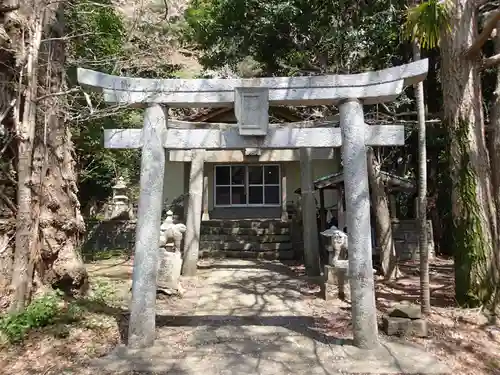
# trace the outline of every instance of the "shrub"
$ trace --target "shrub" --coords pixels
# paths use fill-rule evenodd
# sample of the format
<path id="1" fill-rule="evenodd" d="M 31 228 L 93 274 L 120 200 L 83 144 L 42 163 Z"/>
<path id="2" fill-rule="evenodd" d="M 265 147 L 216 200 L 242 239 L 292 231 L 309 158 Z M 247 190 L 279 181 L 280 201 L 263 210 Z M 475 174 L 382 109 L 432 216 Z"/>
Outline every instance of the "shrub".
<path id="1" fill-rule="evenodd" d="M 92 292 L 90 298 L 92 301 L 108 304 L 113 304 L 116 300 L 117 296 L 116 295 L 116 290 L 115 286 L 108 281 L 100 278 L 96 278 L 92 283 Z"/>
<path id="2" fill-rule="evenodd" d="M 52 292 L 44 295 L 33 300 L 24 311 L 17 313 L 4 315 L 0 320 L 0 331 L 4 333 L 10 343 L 18 343 L 22 342 L 28 332 L 31 330 L 40 328 L 54 324 L 61 316 L 63 312 L 62 305 L 62 301 L 60 293 Z"/>

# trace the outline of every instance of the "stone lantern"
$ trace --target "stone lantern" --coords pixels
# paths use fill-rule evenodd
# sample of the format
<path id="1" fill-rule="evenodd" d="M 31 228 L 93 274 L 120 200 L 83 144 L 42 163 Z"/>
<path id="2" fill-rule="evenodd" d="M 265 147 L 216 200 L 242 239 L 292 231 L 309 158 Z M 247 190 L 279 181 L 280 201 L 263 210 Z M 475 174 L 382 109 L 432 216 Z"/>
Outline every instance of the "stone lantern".
<path id="1" fill-rule="evenodd" d="M 127 186 L 123 177 L 119 177 L 117 180 L 116 184 L 112 187 L 113 191 L 113 201 L 126 200 L 128 203 L 128 197 L 126 193 Z"/>
<path id="2" fill-rule="evenodd" d="M 130 219 L 131 211 L 130 209 L 129 198 L 127 195 L 127 185 L 123 177 L 119 177 L 116 182 L 116 183 L 112 188 L 113 192 L 112 199 L 110 206 L 108 210 L 108 219 L 111 219 L 119 217 L 125 216 Z"/>

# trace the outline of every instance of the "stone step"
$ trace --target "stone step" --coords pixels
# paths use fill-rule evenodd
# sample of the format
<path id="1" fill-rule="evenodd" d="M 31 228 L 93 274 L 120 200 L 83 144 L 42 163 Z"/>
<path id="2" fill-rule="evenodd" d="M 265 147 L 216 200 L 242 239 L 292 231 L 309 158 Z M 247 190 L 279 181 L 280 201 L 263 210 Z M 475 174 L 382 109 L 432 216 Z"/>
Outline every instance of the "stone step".
<path id="1" fill-rule="evenodd" d="M 200 241 L 200 249 L 209 251 L 216 250 L 220 250 L 251 251 L 255 252 L 281 250 L 292 250 L 292 244 L 288 242 L 289 243 L 263 243 L 241 242 L 243 243 L 236 242 L 214 241 Z"/>
<path id="2" fill-rule="evenodd" d="M 291 260 L 295 259 L 295 254 L 293 250 L 267 251 L 258 252 L 254 251 L 247 251 L 225 250 L 200 250 L 200 257 L 205 258 L 227 258 L 250 259 L 277 260 Z"/>
<path id="3" fill-rule="evenodd" d="M 290 235 L 262 235 L 258 236 L 246 235 L 229 235 L 207 234 L 203 234 L 201 237 L 201 241 L 209 241 L 232 242 L 243 243 L 247 242 L 252 243 L 277 243 L 290 242 L 291 240 Z"/>
<path id="4" fill-rule="evenodd" d="M 200 233 L 201 231 L 201 235 L 246 235 L 250 236 L 273 235 L 282 235 L 289 234 L 291 230 L 287 227 L 275 228 L 252 228 L 230 227 L 224 228 L 226 227 L 205 226 L 202 222 Z"/>
<path id="5" fill-rule="evenodd" d="M 233 228 L 247 228 L 258 229 L 263 228 L 267 229 L 278 228 L 289 228 L 289 223 L 278 220 L 271 220 L 267 219 L 263 220 L 255 219 L 250 220 L 210 220 L 204 221 L 200 224 L 205 227 Z"/>

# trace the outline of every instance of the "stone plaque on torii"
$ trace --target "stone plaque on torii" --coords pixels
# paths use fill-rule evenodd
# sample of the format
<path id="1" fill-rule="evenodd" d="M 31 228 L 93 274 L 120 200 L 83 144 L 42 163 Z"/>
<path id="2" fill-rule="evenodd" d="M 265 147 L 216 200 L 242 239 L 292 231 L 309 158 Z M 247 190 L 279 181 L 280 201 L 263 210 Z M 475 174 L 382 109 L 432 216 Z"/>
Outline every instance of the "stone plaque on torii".
<path id="1" fill-rule="evenodd" d="M 269 149 L 325 148 L 342 147 L 342 152 L 346 198 L 347 224 L 349 230 L 349 274 L 351 289 L 353 331 L 355 345 L 364 348 L 372 348 L 378 345 L 377 323 L 373 277 L 369 193 L 366 154 L 366 146 L 404 145 L 404 127 L 396 125 L 369 126 L 364 122 L 363 105 L 392 101 L 402 92 L 405 86 L 413 85 L 425 79 L 428 68 L 428 60 L 421 60 L 413 63 L 379 71 L 348 75 L 331 75 L 307 77 L 291 77 L 240 79 L 150 79 L 119 77 L 84 69 L 78 69 L 79 84 L 102 91 L 107 103 L 146 107 L 143 129 L 124 129 L 104 130 L 105 146 L 109 148 L 142 148 L 140 187 L 129 334 L 129 347 L 148 347 L 154 344 L 157 264 L 166 150 L 223 150 L 252 148 Z M 268 124 L 268 105 L 337 105 L 340 112 L 340 128 L 315 126 L 309 123 Z M 237 126 L 213 125 L 206 128 L 194 128 L 192 123 L 168 121 L 166 106 L 177 107 L 234 107 L 238 122 Z M 194 224 L 188 221 L 187 226 L 199 226 L 201 218 L 201 191 L 200 194 L 200 215 L 195 215 Z M 307 191 L 305 197 L 313 199 L 313 191 Z"/>

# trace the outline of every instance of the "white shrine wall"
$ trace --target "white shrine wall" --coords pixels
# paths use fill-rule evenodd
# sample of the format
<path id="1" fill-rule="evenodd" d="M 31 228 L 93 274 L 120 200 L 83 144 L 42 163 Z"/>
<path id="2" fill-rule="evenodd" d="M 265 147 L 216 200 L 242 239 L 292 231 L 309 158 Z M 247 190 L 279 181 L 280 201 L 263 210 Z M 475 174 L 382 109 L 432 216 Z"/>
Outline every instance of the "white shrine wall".
<path id="1" fill-rule="evenodd" d="M 168 204 L 178 197 L 184 193 L 184 173 L 188 171 L 188 167 L 186 163 L 178 162 L 166 161 L 165 166 L 165 170 L 163 190 L 163 202 Z"/>
<path id="2" fill-rule="evenodd" d="M 189 173 L 189 162 L 167 161 L 165 167 L 164 190 L 164 202 L 169 203 L 187 191 L 185 173 Z M 300 164 L 298 160 L 296 161 L 277 161 L 272 164 L 279 164 L 282 175 L 286 176 L 286 200 L 289 201 L 297 202 L 300 196 L 295 194 L 295 190 L 301 187 L 300 172 Z M 204 167 L 206 176 L 208 177 L 209 191 L 208 197 L 209 211 L 214 210 L 214 169 L 216 165 L 225 164 L 243 164 L 248 165 L 253 163 L 249 161 L 243 162 L 238 160 L 230 162 L 207 162 Z M 336 167 L 337 163 L 332 159 L 318 159 L 312 161 L 313 166 L 312 171 L 314 179 L 338 172 Z M 331 190 L 325 190 L 325 207 L 330 207 L 336 204 L 337 200 L 335 191 Z M 314 193 L 319 205 L 319 192 Z M 239 209 L 244 214 L 245 207 Z M 279 215 L 279 207 L 276 211 L 276 215 Z M 261 164 L 262 162 L 255 161 L 256 164 Z M 222 207 L 217 210 L 224 210 Z"/>

